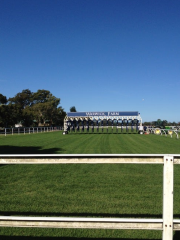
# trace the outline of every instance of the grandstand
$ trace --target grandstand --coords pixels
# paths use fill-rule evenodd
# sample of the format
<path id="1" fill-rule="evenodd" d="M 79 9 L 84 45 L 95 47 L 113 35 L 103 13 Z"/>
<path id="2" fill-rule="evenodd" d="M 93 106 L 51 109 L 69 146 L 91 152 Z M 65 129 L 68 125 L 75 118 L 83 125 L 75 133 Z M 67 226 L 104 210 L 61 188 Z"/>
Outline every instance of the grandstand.
<path id="1" fill-rule="evenodd" d="M 98 128 L 96 129 L 103 128 L 101 129 L 106 128 L 110 126 L 118 128 L 129 128 L 129 127 L 138 129 L 137 128 L 142 125 L 142 119 L 139 112 L 137 111 L 111 111 L 107 112 L 67 112 L 67 114 L 64 120 L 64 130 L 63 134 L 67 134 L 70 130 L 75 131 L 80 131 L 78 130 L 84 131 L 84 129 L 89 130 L 91 127 L 91 129 Z"/>

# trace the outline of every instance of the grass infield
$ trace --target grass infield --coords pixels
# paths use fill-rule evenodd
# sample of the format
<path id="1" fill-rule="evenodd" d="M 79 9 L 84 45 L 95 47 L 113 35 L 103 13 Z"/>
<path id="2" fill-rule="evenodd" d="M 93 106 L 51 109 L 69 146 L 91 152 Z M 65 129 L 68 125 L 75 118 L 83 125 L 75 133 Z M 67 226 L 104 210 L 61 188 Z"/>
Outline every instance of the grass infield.
<path id="1" fill-rule="evenodd" d="M 163 166 L 159 165 L 112 164 L 91 164 L 69 165 L 66 164 L 62 165 L 0 165 L 0 215 L 42 216 L 46 216 L 109 217 L 146 218 L 162 218 L 162 190 Z M 125 134 L 74 134 L 62 135 L 62 132 L 40 133 L 36 134 L 0 136 L 0 154 L 20 154 L 89 153 L 180 153 L 180 141 L 176 137 L 151 135 Z M 162 239 L 161 231 L 125 230 L 59 229 L 12 228 L 0 228 L 0 239 L 8 240 L 13 239 L 43 240 L 47 239 L 52 240 L 63 239 L 67 240 L 78 239 L 84 239 L 88 240 L 97 239 L 107 239 L 111 240 L 120 239 Z M 180 218 L 180 187 L 179 166 L 175 164 L 174 211 L 174 218 Z M 176 232 L 173 239 L 180 239 L 180 235 Z"/>
<path id="2" fill-rule="evenodd" d="M 32 134 L 10 135 L 4 136 L 0 135 L 0 154 L 67 154 L 98 153 L 140 153 L 151 154 L 156 153 L 163 154 L 167 153 L 178 154 L 180 153 L 180 139 L 177 139 L 175 133 L 172 138 L 168 134 L 166 138 L 165 135 L 157 135 L 151 134 L 147 135 L 133 134 L 131 133 L 127 134 L 113 134 L 109 133 L 99 134 L 92 134 L 70 133 L 64 136 L 60 130 L 60 132 L 38 133 Z"/>

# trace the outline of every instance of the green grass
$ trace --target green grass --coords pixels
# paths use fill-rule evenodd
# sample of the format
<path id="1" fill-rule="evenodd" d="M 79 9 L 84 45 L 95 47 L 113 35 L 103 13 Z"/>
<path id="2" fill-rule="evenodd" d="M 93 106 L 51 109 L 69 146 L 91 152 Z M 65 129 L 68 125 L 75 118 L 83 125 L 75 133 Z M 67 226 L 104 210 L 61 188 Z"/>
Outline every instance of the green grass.
<path id="1" fill-rule="evenodd" d="M 162 166 L 151 166 L 146 165 L 142 168 L 135 165 L 102 165 L 98 164 L 94 165 L 89 165 L 84 164 L 80 165 L 31 165 L 25 166 L 21 165 L 9 166 L 6 165 L 1 167 L 1 178 L 0 215 L 42 216 L 73 216 L 82 217 L 86 216 L 93 217 L 120 217 L 161 218 L 162 210 Z M 0 235 L 35 236 L 55 236 L 61 237 L 74 236 L 87 238 L 88 237 L 105 238 L 116 237 L 120 238 L 139 236 L 139 231 L 115 231 L 111 230 L 107 231 L 103 230 L 80 230 L 40 229 L 36 230 L 30 229 L 14 229 L 0 228 Z M 160 236 L 161 232 L 151 233 L 142 231 L 141 240 L 148 234 L 149 237 L 156 236 Z"/>
<path id="2" fill-rule="evenodd" d="M 172 139 L 170 136 L 165 137 L 163 134 L 162 136 L 151 134 L 147 135 L 131 134 L 85 134 L 72 133 L 65 135 L 62 134 L 62 132 L 56 132 L 52 133 L 44 133 L 20 135 L 16 135 L 0 136 L 0 154 L 57 154 L 94 153 L 145 153 L 149 154 L 154 153 L 169 153 L 176 154 L 180 153 L 180 139 L 177 139 L 174 134 Z"/>
<path id="3" fill-rule="evenodd" d="M 161 165 L 109 164 L 93 164 L 65 165 L 0 165 L 0 215 L 43 216 L 48 216 L 107 217 L 158 218 L 162 218 L 162 188 L 163 168 Z M 167 136 L 128 134 L 74 134 L 62 135 L 62 131 L 53 133 L 41 133 L 28 135 L 0 136 L 0 150 L 1 154 L 19 154 L 70 153 L 180 153 L 180 140 Z M 78 239 L 88 239 L 86 240 L 98 239 L 161 239 L 161 231 L 125 230 L 63 229 L 45 229 L 23 228 L 0 228 L 0 238 L 6 240 L 14 239 L 43 240 L 47 239 L 52 240 L 63 239 L 67 240 Z M 179 218 L 180 214 L 180 183 L 179 172 L 180 168 L 176 164 L 175 169 L 174 210 L 175 218 Z M 180 239 L 177 231 L 174 236 L 174 239 Z"/>

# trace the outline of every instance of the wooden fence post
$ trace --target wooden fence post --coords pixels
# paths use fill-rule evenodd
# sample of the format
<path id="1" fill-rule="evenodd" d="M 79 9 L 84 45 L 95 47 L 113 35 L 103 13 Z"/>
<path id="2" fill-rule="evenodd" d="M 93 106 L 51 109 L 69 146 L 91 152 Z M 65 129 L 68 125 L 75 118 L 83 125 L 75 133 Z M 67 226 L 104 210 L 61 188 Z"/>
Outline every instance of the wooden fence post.
<path id="1" fill-rule="evenodd" d="M 163 183 L 163 235 L 162 239 L 165 240 L 172 240 L 173 238 L 173 191 L 174 173 L 174 160 L 173 156 L 167 156 L 169 155 L 165 156 L 164 156 Z"/>

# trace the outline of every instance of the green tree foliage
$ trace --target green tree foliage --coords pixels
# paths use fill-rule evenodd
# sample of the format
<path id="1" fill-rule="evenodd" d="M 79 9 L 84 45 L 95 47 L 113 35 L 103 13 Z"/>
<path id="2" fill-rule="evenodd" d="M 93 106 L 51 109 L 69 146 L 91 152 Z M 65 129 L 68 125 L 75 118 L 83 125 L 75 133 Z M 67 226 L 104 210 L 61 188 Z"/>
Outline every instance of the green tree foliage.
<path id="1" fill-rule="evenodd" d="M 157 121 L 148 122 L 144 122 L 143 125 L 150 126 L 158 127 L 165 128 L 165 126 L 179 126 L 180 124 L 180 122 L 170 122 L 166 120 L 157 119 Z"/>
<path id="2" fill-rule="evenodd" d="M 6 126 L 7 124 L 7 120 L 10 121 L 9 108 L 6 104 L 7 104 L 7 100 L 6 96 L 5 96 L 1 94 L 0 95 L 0 126 Z"/>
<path id="3" fill-rule="evenodd" d="M 39 90 L 34 93 L 29 90 L 30 89 L 26 89 L 21 92 L 16 94 L 15 97 L 8 99 L 8 105 L 0 105 L 0 126 L 10 126 L 20 122 L 25 126 L 31 126 L 35 124 L 38 125 L 59 125 L 63 123 L 64 118 L 66 114 L 61 106 L 59 106 L 60 102 L 60 98 L 57 98 L 51 94 L 49 90 Z M 7 102 L 7 99 L 0 93 L 0 103 Z"/>
<path id="4" fill-rule="evenodd" d="M 5 104 L 7 103 L 7 99 L 6 96 L 5 96 L 1 94 L 0 95 L 0 105 Z"/>
<path id="5" fill-rule="evenodd" d="M 38 90 L 37 92 L 33 93 L 33 103 L 35 104 L 48 102 L 50 98 L 54 97 L 56 99 L 50 92 L 51 91 L 45 90 Z M 61 100 L 59 99 L 58 99 L 59 101 Z"/>
<path id="6" fill-rule="evenodd" d="M 75 105 L 74 107 L 73 105 L 70 109 L 70 112 L 77 112 L 76 109 Z"/>
<path id="7" fill-rule="evenodd" d="M 32 118 L 30 118 L 30 116 L 26 114 L 26 108 L 30 107 L 32 104 L 32 95 L 33 93 L 28 89 L 26 89 L 21 92 L 16 94 L 15 97 L 11 98 L 8 99 L 9 106 L 10 106 L 16 122 L 14 123 L 19 123 L 20 121 L 23 125 L 28 126 L 31 124 Z"/>
<path id="8" fill-rule="evenodd" d="M 8 102 L 11 104 L 16 104 L 16 106 L 20 108 L 22 111 L 25 107 L 30 106 L 31 106 L 32 102 L 32 95 L 33 93 L 28 89 L 23 90 L 21 93 L 18 93 L 14 96 L 16 97 L 10 98 L 9 97 Z"/>
<path id="9" fill-rule="evenodd" d="M 17 124 L 17 118 L 16 113 L 17 115 L 17 108 L 16 110 L 15 106 L 9 105 L 0 105 L 0 127 L 10 127 L 14 125 L 16 122 Z"/>
<path id="10" fill-rule="evenodd" d="M 5 105 L 1 105 L 0 108 L 0 127 L 5 126 L 6 126 L 6 119 L 8 119 L 7 115 L 8 111 L 7 110 L 7 106 Z"/>
<path id="11" fill-rule="evenodd" d="M 38 124 L 43 124 L 44 126 L 47 122 L 51 125 L 54 124 L 54 120 L 58 117 L 58 109 L 57 111 L 58 106 L 60 103 L 60 98 L 57 98 L 50 93 L 50 91 L 44 90 L 38 90 L 37 92 L 33 94 L 33 105 L 31 109 L 33 113 L 35 119 Z"/>

